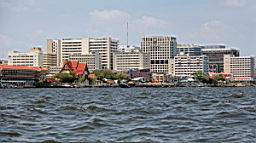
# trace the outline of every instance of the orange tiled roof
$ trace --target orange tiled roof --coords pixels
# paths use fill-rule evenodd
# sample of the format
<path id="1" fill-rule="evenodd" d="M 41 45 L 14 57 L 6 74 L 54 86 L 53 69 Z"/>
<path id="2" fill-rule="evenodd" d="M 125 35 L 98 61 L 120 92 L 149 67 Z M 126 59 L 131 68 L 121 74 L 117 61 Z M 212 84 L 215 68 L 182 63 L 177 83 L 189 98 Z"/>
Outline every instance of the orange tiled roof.
<path id="1" fill-rule="evenodd" d="M 66 64 L 68 66 L 69 70 L 74 71 L 72 72 L 76 72 L 74 73 L 79 76 L 83 75 L 87 67 L 87 64 L 81 63 L 80 63 L 77 61 L 65 61 L 63 67 L 64 68 Z"/>

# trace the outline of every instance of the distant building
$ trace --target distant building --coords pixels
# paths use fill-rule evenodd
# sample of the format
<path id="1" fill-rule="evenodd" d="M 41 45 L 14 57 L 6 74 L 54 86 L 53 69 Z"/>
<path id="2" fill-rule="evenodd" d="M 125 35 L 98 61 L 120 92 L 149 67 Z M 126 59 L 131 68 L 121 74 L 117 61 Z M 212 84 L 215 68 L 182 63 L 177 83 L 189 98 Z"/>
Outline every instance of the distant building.
<path id="1" fill-rule="evenodd" d="M 203 73 L 208 74 L 208 57 L 204 55 L 200 56 L 175 56 L 174 61 L 174 67 L 173 71 L 174 75 L 179 77 L 186 76 L 193 76 L 194 73 L 198 71 L 202 71 Z"/>
<path id="2" fill-rule="evenodd" d="M 127 71 L 133 69 L 150 69 L 150 54 L 148 53 L 144 53 L 137 49 L 128 49 L 130 50 L 125 50 L 113 53 L 113 70 L 118 71 Z"/>
<path id="3" fill-rule="evenodd" d="M 43 54 L 41 48 L 34 47 L 32 48 L 31 48 L 29 52 L 25 53 L 23 53 L 16 51 L 9 52 L 8 57 L 8 65 L 20 66 L 24 66 L 39 67 L 43 66 Z"/>
<path id="4" fill-rule="evenodd" d="M 201 45 L 199 46 L 203 49 L 225 49 L 226 47 L 226 45 L 222 44 L 214 44 L 210 45 Z"/>
<path id="5" fill-rule="evenodd" d="M 139 78 L 143 78 L 144 81 L 150 81 L 152 74 L 150 71 L 150 69 L 130 69 L 128 72 L 128 74 L 129 78 L 134 79 Z"/>
<path id="6" fill-rule="evenodd" d="M 44 57 L 45 58 L 44 62 L 44 66 L 53 66 L 60 67 L 61 65 L 61 41 L 57 39 L 48 39 L 47 42 L 47 51 Z"/>
<path id="7" fill-rule="evenodd" d="M 249 56 L 237 57 L 233 57 L 229 55 L 225 55 L 224 58 L 224 72 L 226 73 L 230 73 L 232 76 L 232 80 L 237 81 L 253 81 L 254 79 L 254 69 L 255 61 L 254 57 Z"/>
<path id="8" fill-rule="evenodd" d="M 188 44 L 178 44 L 177 47 L 177 55 L 181 55 L 196 56 L 201 56 L 202 54 L 202 47 L 198 46 L 200 45 Z"/>
<path id="9" fill-rule="evenodd" d="M 84 54 L 76 54 L 70 55 L 69 60 L 72 61 L 79 61 L 77 62 L 87 64 L 89 70 L 91 71 L 96 70 L 100 70 L 102 66 L 101 65 L 101 58 L 99 54 L 99 52 L 94 52 L 96 53 Z"/>
<path id="10" fill-rule="evenodd" d="M 224 46 L 220 46 L 222 48 L 218 48 L 219 46 L 213 47 L 215 46 L 205 46 L 202 50 L 203 55 L 204 55 L 208 56 L 209 60 L 209 72 L 221 73 L 224 72 L 224 55 L 228 55 L 238 57 L 239 55 L 239 50 L 231 48 L 225 48 Z M 210 47 L 212 48 L 209 48 Z"/>
<path id="11" fill-rule="evenodd" d="M 113 52 L 117 51 L 118 43 L 119 41 L 114 39 L 110 37 L 105 37 L 101 38 L 88 38 L 68 39 L 64 39 L 60 40 L 60 50 L 61 64 L 62 66 L 64 61 L 69 59 L 70 56 L 77 55 L 88 55 L 91 53 L 93 53 L 98 52 L 100 56 L 101 62 L 100 60 L 101 65 L 100 69 L 113 69 Z"/>
<path id="12" fill-rule="evenodd" d="M 8 60 L 2 59 L 0 59 L 0 65 L 8 65 Z"/>
<path id="13" fill-rule="evenodd" d="M 52 66 L 53 68 L 53 66 L 57 67 L 58 64 L 57 59 L 57 55 L 55 54 L 50 53 L 46 53 L 44 54 L 43 55 L 43 67 L 47 68 Z"/>
<path id="14" fill-rule="evenodd" d="M 175 55 L 176 57 L 177 44 L 176 37 L 164 36 L 155 36 L 149 37 L 151 36 L 147 37 L 143 37 L 141 42 L 141 46 L 142 52 L 151 54 L 150 55 L 150 66 L 151 72 L 158 73 L 164 73 L 168 74 L 169 70 L 168 63 L 169 61 L 167 60 L 174 58 Z"/>
<path id="15" fill-rule="evenodd" d="M 9 83 L 20 84 L 24 85 L 29 83 L 30 84 L 34 84 L 36 80 L 38 80 L 43 77 L 47 73 L 47 69 L 38 67 L 18 66 L 4 65 L 0 65 L 0 82 L 3 83 Z"/>

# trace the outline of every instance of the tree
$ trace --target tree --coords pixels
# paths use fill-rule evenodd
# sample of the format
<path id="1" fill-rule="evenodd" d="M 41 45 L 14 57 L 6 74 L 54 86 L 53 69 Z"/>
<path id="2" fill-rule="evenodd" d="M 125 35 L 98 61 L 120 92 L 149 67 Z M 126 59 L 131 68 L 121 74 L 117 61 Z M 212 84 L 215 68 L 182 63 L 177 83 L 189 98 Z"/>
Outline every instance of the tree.
<path id="1" fill-rule="evenodd" d="M 55 79 L 56 78 L 60 80 L 60 82 L 65 83 L 73 83 L 76 79 L 77 81 L 77 78 L 74 72 L 69 72 L 71 73 L 59 73 L 55 75 Z"/>
<path id="2" fill-rule="evenodd" d="M 223 74 L 219 74 L 215 76 L 215 79 L 218 81 L 225 81 L 225 78 Z"/>
<path id="3" fill-rule="evenodd" d="M 209 83 L 209 76 L 201 71 L 197 71 L 193 74 L 197 80 L 203 83 Z"/>

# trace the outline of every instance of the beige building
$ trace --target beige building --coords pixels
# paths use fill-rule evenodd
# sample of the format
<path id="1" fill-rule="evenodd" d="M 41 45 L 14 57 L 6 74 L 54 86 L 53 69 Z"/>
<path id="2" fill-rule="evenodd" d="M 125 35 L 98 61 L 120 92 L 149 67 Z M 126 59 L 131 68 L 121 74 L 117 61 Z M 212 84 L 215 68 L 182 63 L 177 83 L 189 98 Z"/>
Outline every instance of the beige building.
<path id="1" fill-rule="evenodd" d="M 128 49 L 130 50 L 115 52 L 113 55 L 113 70 L 118 71 L 127 71 L 131 69 L 150 69 L 150 54 L 148 53 L 144 53 L 137 49 Z"/>
<path id="2" fill-rule="evenodd" d="M 42 49 L 37 47 L 32 47 L 29 52 L 25 53 L 20 52 L 16 51 L 13 51 L 9 52 L 8 57 L 8 65 L 23 66 L 39 67 L 43 66 L 43 56 Z"/>
<path id="3" fill-rule="evenodd" d="M 179 77 L 186 76 L 193 76 L 194 73 L 198 71 L 202 71 L 204 73 L 208 74 L 208 57 L 204 55 L 200 56 L 192 56 L 183 55 L 179 56 L 175 56 L 174 61 L 173 69 L 173 73 L 174 75 Z"/>
<path id="4" fill-rule="evenodd" d="M 60 46 L 61 48 L 60 44 L 61 44 L 60 40 L 56 39 L 48 39 L 47 42 L 47 52 L 44 57 L 44 65 L 48 66 L 48 65 L 60 67 L 61 61 L 61 55 Z"/>
<path id="5" fill-rule="evenodd" d="M 150 60 L 151 58 L 150 65 L 151 72 L 160 73 L 164 73 L 169 74 L 169 66 L 168 68 L 169 63 L 169 59 L 175 58 L 173 57 L 176 56 L 177 44 L 176 39 L 175 37 L 165 36 L 154 36 L 152 37 L 143 37 L 141 42 L 141 46 L 142 52 L 151 54 L 150 55 Z"/>
<path id="6" fill-rule="evenodd" d="M 229 55 L 224 55 L 224 72 L 226 73 L 230 73 L 232 76 L 232 80 L 237 81 L 253 81 L 254 79 L 254 72 L 255 58 L 250 56 L 237 57 L 233 57 Z"/>
<path id="7" fill-rule="evenodd" d="M 43 54 L 43 67 L 47 68 L 51 66 L 53 66 L 57 67 L 58 64 L 57 59 L 57 55 L 55 54 L 50 53 L 47 53 Z"/>
<path id="8" fill-rule="evenodd" d="M 75 60 L 80 62 L 78 63 L 86 63 L 88 67 L 89 70 L 91 71 L 96 70 L 100 70 L 102 66 L 101 65 L 101 61 L 100 56 L 98 52 L 94 52 L 96 53 L 84 54 L 74 54 L 69 57 L 69 60 Z"/>

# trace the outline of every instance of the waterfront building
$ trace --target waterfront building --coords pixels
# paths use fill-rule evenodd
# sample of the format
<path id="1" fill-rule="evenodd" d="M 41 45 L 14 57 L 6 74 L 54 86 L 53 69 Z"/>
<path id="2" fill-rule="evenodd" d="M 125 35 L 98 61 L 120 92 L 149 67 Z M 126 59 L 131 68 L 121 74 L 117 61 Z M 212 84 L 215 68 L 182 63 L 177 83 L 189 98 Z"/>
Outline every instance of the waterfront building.
<path id="1" fill-rule="evenodd" d="M 32 47 L 29 52 L 25 53 L 24 53 L 17 51 L 13 51 L 9 52 L 8 57 L 8 65 L 20 66 L 24 66 L 39 67 L 43 66 L 43 58 L 42 49 L 37 47 Z"/>
<path id="2" fill-rule="evenodd" d="M 198 45 L 192 44 L 178 44 L 177 47 L 177 55 L 183 55 L 194 56 L 198 56 L 202 55 L 202 47 Z"/>
<path id="3" fill-rule="evenodd" d="M 188 77 L 192 77 L 194 73 L 198 71 L 202 71 L 203 73 L 208 74 L 208 57 L 204 55 L 200 56 L 193 56 L 182 55 L 178 56 L 175 56 L 174 61 L 174 65 L 173 72 L 175 76 L 179 77 L 183 77 L 187 76 Z"/>
<path id="4" fill-rule="evenodd" d="M 131 69 L 128 71 L 128 75 L 130 79 L 143 79 L 143 81 L 150 81 L 152 74 L 150 71 L 150 69 Z"/>
<path id="5" fill-rule="evenodd" d="M 233 55 L 233 57 L 229 55 L 224 55 L 224 72 L 226 73 L 230 73 L 232 76 L 232 80 L 237 81 L 253 81 L 254 79 L 254 72 L 255 58 L 250 56 L 234 57 Z"/>
<path id="6" fill-rule="evenodd" d="M 84 54 L 76 54 L 70 55 L 69 60 L 72 61 L 79 61 L 77 62 L 87 64 L 89 70 L 92 71 L 96 70 L 100 70 L 102 66 L 101 65 L 101 58 L 99 54 L 99 52 L 94 52 L 96 53 Z"/>
<path id="7" fill-rule="evenodd" d="M 23 66 L 2 65 L 1 65 L 0 66 L 0 81 L 3 85 L 4 83 L 11 84 L 28 85 L 26 84 L 32 85 L 34 84 L 36 80 L 38 80 L 44 76 L 46 75 L 48 70 L 44 68 L 39 67 Z"/>
<path id="8" fill-rule="evenodd" d="M 122 49 L 124 50 L 113 53 L 113 70 L 118 71 L 127 71 L 133 69 L 150 69 L 150 54 L 148 53 L 144 53 L 142 52 L 138 49 Z"/>
<path id="9" fill-rule="evenodd" d="M 177 55 L 176 54 L 177 46 L 176 37 L 166 36 L 150 36 L 148 37 L 143 37 L 141 42 L 141 46 L 142 52 L 151 54 L 150 55 L 150 66 L 151 72 L 158 73 L 164 73 L 169 74 L 169 66 L 168 68 L 169 63 L 169 59 L 175 58 L 173 57 Z"/>
<path id="10" fill-rule="evenodd" d="M 204 55 L 208 56 L 209 60 L 209 71 L 211 72 L 220 73 L 224 72 L 224 55 L 228 55 L 238 57 L 240 52 L 239 51 L 239 50 L 231 48 L 226 48 L 223 46 L 215 46 L 217 47 L 211 46 L 204 46 L 204 48 L 202 50 L 203 55 Z"/>
<path id="11" fill-rule="evenodd" d="M 65 60 L 62 68 L 60 71 L 60 73 L 72 73 L 70 72 L 76 73 L 74 74 L 78 77 L 87 76 L 89 75 L 89 73 L 87 65 L 88 64 L 80 63 L 77 61 L 70 61 L 66 60 L 66 62 Z"/>

